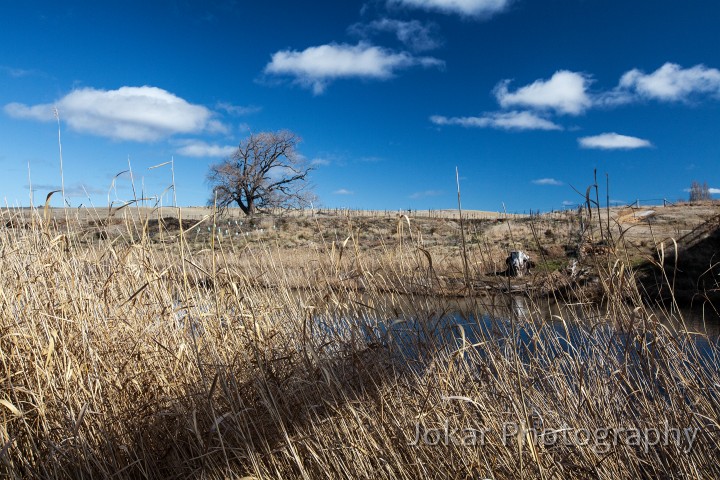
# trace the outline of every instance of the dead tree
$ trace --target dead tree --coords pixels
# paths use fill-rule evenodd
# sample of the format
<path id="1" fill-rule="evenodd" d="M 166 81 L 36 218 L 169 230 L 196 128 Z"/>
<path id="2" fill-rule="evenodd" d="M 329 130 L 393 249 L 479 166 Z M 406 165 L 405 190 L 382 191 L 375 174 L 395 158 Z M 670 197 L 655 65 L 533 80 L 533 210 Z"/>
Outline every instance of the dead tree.
<path id="1" fill-rule="evenodd" d="M 307 176 L 312 169 L 296 149 L 300 139 L 296 134 L 287 131 L 253 133 L 241 142 L 233 155 L 220 163 L 211 166 L 207 179 L 213 191 L 209 204 L 213 204 L 217 198 L 217 207 L 222 210 L 236 204 L 247 215 L 275 209 L 303 208 L 309 205 L 313 198 Z"/>

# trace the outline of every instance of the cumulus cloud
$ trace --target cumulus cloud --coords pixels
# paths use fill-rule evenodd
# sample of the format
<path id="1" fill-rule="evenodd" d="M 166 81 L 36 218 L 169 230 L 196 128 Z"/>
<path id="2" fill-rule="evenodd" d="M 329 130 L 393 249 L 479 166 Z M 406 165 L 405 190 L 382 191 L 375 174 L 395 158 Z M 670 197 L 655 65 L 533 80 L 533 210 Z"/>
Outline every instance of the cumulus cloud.
<path id="1" fill-rule="evenodd" d="M 611 150 L 614 149 L 622 149 L 626 150 L 651 147 L 652 143 L 647 140 L 635 137 L 617 134 L 618 133 L 605 133 L 598 135 L 579 138 L 578 141 L 582 148 Z"/>
<path id="2" fill-rule="evenodd" d="M 532 180 L 532 183 L 537 185 L 552 186 L 560 186 L 564 184 L 560 181 L 553 178 L 541 178 L 539 179 Z"/>
<path id="3" fill-rule="evenodd" d="M 160 88 L 148 86 L 136 87 L 125 86 L 115 90 L 102 90 L 91 88 L 76 89 L 53 104 L 26 105 L 21 103 L 11 103 L 4 106 L 5 112 L 12 117 L 44 121 L 54 121 L 54 108 L 58 109 L 61 119 L 74 130 L 119 140 L 152 141 L 175 134 L 199 133 L 205 131 L 224 131 L 224 126 L 213 118 L 212 112 L 204 106 L 192 104 L 181 98 Z"/>
<path id="4" fill-rule="evenodd" d="M 424 24 L 417 20 L 405 21 L 386 18 L 381 18 L 365 24 L 361 23 L 354 24 L 348 28 L 349 33 L 357 35 L 364 38 L 377 33 L 389 33 L 395 35 L 398 40 L 415 52 L 426 51 L 438 48 L 443 44 L 437 33 L 438 27 L 434 24 Z"/>
<path id="5" fill-rule="evenodd" d="M 531 112 L 523 111 L 512 111 L 508 112 L 500 112 L 486 113 L 481 116 L 457 117 L 448 117 L 436 115 L 430 117 L 431 122 L 437 125 L 456 125 L 465 127 L 484 128 L 491 128 L 509 130 L 562 130 L 562 127 L 546 119 Z"/>
<path id="6" fill-rule="evenodd" d="M 414 66 L 431 67 L 440 67 L 444 65 L 443 61 L 430 57 L 417 57 L 405 52 L 396 52 L 369 44 L 361 41 L 358 45 L 338 44 L 329 44 L 311 47 L 302 51 L 284 50 L 274 53 L 264 70 L 266 74 L 294 77 L 296 82 L 303 86 L 312 88 L 315 94 L 321 94 L 329 82 L 342 78 L 365 78 L 383 80 L 393 77 L 396 71 Z"/>
<path id="7" fill-rule="evenodd" d="M 441 12 L 448 14 L 455 14 L 468 17 L 476 17 L 485 18 L 501 12 L 507 8 L 511 2 L 510 0 L 388 0 L 388 4 Z"/>
<path id="8" fill-rule="evenodd" d="M 664 101 L 686 101 L 696 95 L 708 94 L 720 98 L 720 70 L 700 65 L 685 69 L 675 63 L 666 63 L 654 72 L 647 74 L 637 68 L 626 72 L 621 78 L 616 93 L 621 98 L 635 95 L 639 97 Z"/>
<path id="9" fill-rule="evenodd" d="M 233 146 L 224 146 L 213 144 L 209 144 L 203 141 L 197 140 L 188 140 L 181 142 L 181 146 L 175 151 L 181 155 L 193 157 L 228 157 L 233 154 L 237 147 Z"/>
<path id="10" fill-rule="evenodd" d="M 591 80 L 586 74 L 562 70 L 557 72 L 548 80 L 537 80 L 531 84 L 520 88 L 512 93 L 508 87 L 510 80 L 505 80 L 499 83 L 495 90 L 495 95 L 499 103 L 503 108 L 514 107 L 520 107 L 544 110 L 551 110 L 561 114 L 579 115 L 592 106 L 593 102 L 587 92 Z"/>
<path id="11" fill-rule="evenodd" d="M 674 63 L 666 63 L 649 75 L 637 69 L 630 70 L 622 76 L 617 87 L 611 90 L 590 92 L 590 86 L 594 79 L 588 74 L 563 70 L 559 70 L 548 79 L 540 79 L 514 90 L 510 89 L 511 80 L 504 80 L 498 83 L 494 90 L 494 94 L 503 112 L 485 113 L 479 116 L 455 117 L 433 116 L 430 121 L 438 125 L 459 125 L 467 127 L 496 128 L 511 130 L 559 130 L 563 128 L 550 119 L 557 115 L 580 115 L 593 108 L 603 107 L 611 108 L 649 99 L 668 102 L 685 102 L 704 97 L 720 99 L 720 70 L 700 65 L 685 69 Z M 601 135 L 579 139 L 581 146 L 585 148 L 616 149 L 633 149 L 653 146 L 648 140 L 609 133 Z M 521 108 L 525 111 L 513 111 Z"/>

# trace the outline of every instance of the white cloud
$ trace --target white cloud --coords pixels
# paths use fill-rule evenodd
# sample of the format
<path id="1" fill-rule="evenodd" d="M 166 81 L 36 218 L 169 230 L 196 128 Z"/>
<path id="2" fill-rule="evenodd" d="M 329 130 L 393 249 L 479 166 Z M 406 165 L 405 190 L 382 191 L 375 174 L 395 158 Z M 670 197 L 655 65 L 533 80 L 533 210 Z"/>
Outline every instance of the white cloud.
<path id="1" fill-rule="evenodd" d="M 408 7 L 420 8 L 426 10 L 437 11 L 448 14 L 457 14 L 462 16 L 481 17 L 487 17 L 505 10 L 511 2 L 510 0 L 387 0 L 390 5 L 400 5 Z"/>
<path id="2" fill-rule="evenodd" d="M 31 106 L 19 103 L 11 103 L 4 106 L 5 112 L 12 117 L 46 121 L 54 121 L 53 107 L 57 107 L 62 121 L 74 130 L 121 140 L 151 141 L 179 133 L 198 133 L 204 131 L 224 131 L 225 127 L 216 120 L 212 119 L 212 112 L 204 106 L 190 104 L 185 100 L 157 87 L 126 87 L 110 91 L 88 88 L 76 89 L 53 104 L 42 104 Z"/>
<path id="3" fill-rule="evenodd" d="M 465 127 L 486 128 L 492 128 L 508 130 L 562 130 L 562 127 L 554 123 L 531 112 L 523 111 L 512 111 L 510 112 L 502 112 L 486 113 L 478 117 L 447 117 L 437 115 L 430 117 L 431 122 L 437 125 L 457 125 Z"/>
<path id="4" fill-rule="evenodd" d="M 323 158 L 316 158 L 310 161 L 310 165 L 315 166 L 327 166 L 331 164 L 330 160 Z"/>
<path id="5" fill-rule="evenodd" d="M 519 106 L 529 108 L 544 110 L 553 110 L 558 113 L 565 114 L 577 115 L 582 113 L 591 106 L 593 102 L 587 93 L 587 89 L 591 81 L 589 77 L 580 73 L 563 70 L 557 72 L 548 80 L 537 80 L 531 84 L 520 88 L 514 92 L 510 92 L 508 88 L 510 81 L 506 80 L 499 83 L 495 90 L 496 97 L 500 105 L 504 108 Z"/>
<path id="6" fill-rule="evenodd" d="M 293 176 L 298 172 L 296 170 L 288 166 L 272 166 L 267 172 L 267 178 L 273 181 L 278 181 L 286 177 Z"/>
<path id="7" fill-rule="evenodd" d="M 539 179 L 532 180 L 532 183 L 537 185 L 556 186 L 560 186 L 564 184 L 560 181 L 553 178 L 541 178 Z"/>
<path id="8" fill-rule="evenodd" d="M 4 72 L 9 76 L 13 78 L 21 78 L 31 76 L 44 76 L 42 73 L 36 70 L 31 70 L 13 67 L 6 66 L 2 65 L 4 66 L 0 66 L 0 72 Z"/>
<path id="9" fill-rule="evenodd" d="M 265 67 L 265 73 L 295 77 L 296 82 L 306 87 L 312 87 L 314 94 L 321 94 L 330 81 L 341 78 L 368 78 L 382 80 L 393 77 L 397 70 L 415 66 L 430 67 L 440 67 L 445 64 L 440 60 L 430 57 L 416 57 L 406 52 L 396 52 L 362 42 L 357 45 L 339 44 L 330 44 L 310 47 L 302 51 L 284 50 L 274 53 L 270 62 Z"/>
<path id="10" fill-rule="evenodd" d="M 237 147 L 233 146 L 224 146 L 205 143 L 207 142 L 196 140 L 189 140 L 182 142 L 182 145 L 176 151 L 178 154 L 192 157 L 228 157 L 233 154 Z"/>
<path id="11" fill-rule="evenodd" d="M 387 32 L 395 35 L 399 41 L 412 50 L 417 52 L 435 49 L 441 46 L 442 42 L 438 37 L 437 33 L 438 27 L 434 24 L 424 24 L 417 20 L 405 21 L 386 18 L 381 18 L 366 24 L 359 23 L 352 25 L 348 28 L 349 33 L 358 35 L 364 38 L 375 33 Z"/>
<path id="12" fill-rule="evenodd" d="M 423 198 L 440 196 L 444 194 L 444 192 L 440 190 L 424 190 L 426 191 L 416 192 L 410 195 L 409 198 L 414 199 L 419 199 Z"/>
<path id="13" fill-rule="evenodd" d="M 86 197 L 94 195 L 103 194 L 107 193 L 107 191 L 96 187 L 76 182 L 77 183 L 66 185 L 64 189 L 66 197 Z M 43 193 L 53 191 L 58 191 L 62 189 L 62 185 L 56 184 L 33 184 L 32 187 L 35 192 L 41 192 Z M 55 196 L 60 197 L 59 193 Z M 28 184 L 25 188 L 29 188 Z"/>
<path id="14" fill-rule="evenodd" d="M 646 74 L 637 68 L 627 72 L 621 77 L 617 91 L 620 96 L 634 94 L 642 98 L 646 98 L 667 101 L 686 101 L 694 95 L 707 94 L 720 97 L 720 70 L 699 65 L 685 69 L 675 63 L 666 63 L 651 74 Z"/>
<path id="15" fill-rule="evenodd" d="M 579 115 L 594 107 L 615 107 L 645 99 L 654 99 L 662 101 L 688 101 L 702 95 L 709 95 L 720 100 L 720 70 L 699 65 L 685 69 L 675 64 L 667 63 L 649 75 L 635 68 L 622 76 L 618 87 L 605 92 L 590 92 L 590 86 L 593 82 L 592 75 L 560 69 L 548 79 L 539 79 L 513 91 L 509 90 L 510 80 L 504 80 L 498 83 L 493 92 L 504 112 L 486 113 L 479 116 L 455 117 L 433 116 L 430 121 L 438 125 L 460 125 L 465 127 L 494 128 L 513 130 L 562 130 L 561 126 L 550 120 L 551 115 Z M 579 140 L 583 148 L 627 149 L 651 147 L 651 142 L 641 139 L 610 133 Z M 519 106 L 530 111 L 511 111 Z"/>
<path id="16" fill-rule="evenodd" d="M 709 189 L 708 187 L 708 193 L 714 195 L 720 194 L 720 188 L 714 188 L 710 187 Z M 684 188 L 683 191 L 688 193 L 692 190 L 689 188 Z"/>
<path id="17" fill-rule="evenodd" d="M 652 143 L 647 140 L 635 137 L 617 134 L 618 133 L 604 133 L 599 135 L 579 138 L 578 141 L 582 148 L 595 149 L 603 149 L 607 150 L 614 149 L 634 149 L 651 147 Z"/>
<path id="18" fill-rule="evenodd" d="M 262 109 L 262 107 L 252 105 L 244 106 L 239 105 L 235 105 L 225 102 L 218 102 L 216 106 L 217 110 L 222 110 L 232 115 L 241 116 L 248 115 L 260 112 Z"/>
<path id="19" fill-rule="evenodd" d="M 346 189 L 344 187 L 333 192 L 333 194 L 338 195 L 350 195 L 354 194 L 354 192 Z"/>

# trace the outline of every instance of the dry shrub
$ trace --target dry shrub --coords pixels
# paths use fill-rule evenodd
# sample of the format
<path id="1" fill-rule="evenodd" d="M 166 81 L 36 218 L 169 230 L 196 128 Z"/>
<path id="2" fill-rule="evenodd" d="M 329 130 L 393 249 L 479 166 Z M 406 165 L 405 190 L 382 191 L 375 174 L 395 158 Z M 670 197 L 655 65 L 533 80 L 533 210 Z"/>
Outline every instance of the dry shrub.
<path id="1" fill-rule="evenodd" d="M 558 309 L 556 300 L 523 300 L 506 294 L 469 298 L 462 307 L 436 295 L 440 258 L 420 249 L 416 230 L 400 221 L 396 238 L 379 254 L 364 254 L 356 233 L 345 241 L 318 243 L 316 247 L 283 253 L 271 244 L 248 246 L 219 241 L 200 251 L 191 250 L 182 235 L 158 245 L 130 230 L 123 240 L 81 245 L 70 232 L 44 228 L 0 230 L 1 313 L 0 320 L 0 469 L 9 478 L 185 478 L 189 477 L 314 478 L 673 478 L 717 476 L 719 403 L 716 338 L 686 330 L 678 314 L 674 327 L 641 303 L 631 275 L 618 260 L 601 265 L 604 304 L 589 304 L 577 291 L 576 306 Z M 619 433 L 661 428 L 698 429 L 692 449 L 685 440 L 653 444 L 633 442 Z M 549 432 L 603 431 L 618 438 L 598 449 L 598 441 L 548 441 Z M 459 435 L 467 438 L 471 429 L 485 434 L 473 444 L 458 444 Z M 429 442 L 412 445 L 417 428 L 428 435 Z M 528 429 L 526 434 L 507 431 L 513 426 Z M 462 309 L 464 319 L 450 314 Z"/>

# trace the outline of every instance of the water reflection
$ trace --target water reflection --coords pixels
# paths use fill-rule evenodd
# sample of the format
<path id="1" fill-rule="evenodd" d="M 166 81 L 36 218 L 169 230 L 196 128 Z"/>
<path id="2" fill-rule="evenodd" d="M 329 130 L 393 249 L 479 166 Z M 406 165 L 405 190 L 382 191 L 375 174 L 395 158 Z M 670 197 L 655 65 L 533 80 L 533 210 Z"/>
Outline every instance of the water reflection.
<path id="1" fill-rule="evenodd" d="M 376 297 L 357 300 L 358 309 L 317 316 L 316 323 L 322 333 L 335 336 L 353 332 L 363 337 L 368 344 L 381 344 L 393 348 L 408 362 L 421 362 L 440 349 L 457 350 L 469 346 L 480 347 L 490 345 L 497 349 L 515 349 L 524 357 L 533 356 L 540 348 L 550 357 L 564 353 L 585 356 L 595 347 L 600 346 L 627 355 L 629 343 L 652 342 L 653 329 L 659 323 L 678 335 L 683 331 L 692 332 L 695 348 L 701 356 L 711 357 L 718 348 L 720 333 L 720 319 L 695 311 L 682 311 L 673 313 L 659 309 L 633 309 L 628 306 L 612 306 L 531 301 L 522 296 L 508 296 L 450 299 L 431 297 L 390 296 L 383 298 Z M 645 332 L 645 338 L 638 338 L 638 331 Z"/>

